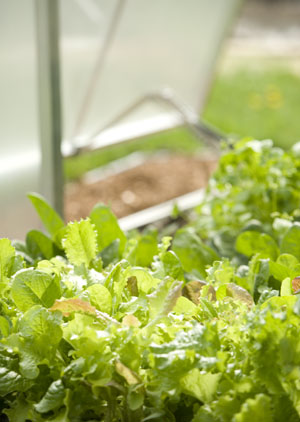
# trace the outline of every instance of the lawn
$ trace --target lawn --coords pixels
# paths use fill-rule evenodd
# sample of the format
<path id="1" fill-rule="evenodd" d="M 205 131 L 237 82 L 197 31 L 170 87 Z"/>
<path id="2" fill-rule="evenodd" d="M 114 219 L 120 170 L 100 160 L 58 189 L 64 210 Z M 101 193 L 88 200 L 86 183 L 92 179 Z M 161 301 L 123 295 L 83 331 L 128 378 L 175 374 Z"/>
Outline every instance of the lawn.
<path id="1" fill-rule="evenodd" d="M 273 139 L 275 144 L 284 148 L 288 148 L 294 143 L 300 140 L 300 121 L 299 117 L 300 107 L 300 77 L 287 68 L 276 67 L 264 68 L 258 70 L 250 67 L 246 69 L 239 69 L 230 72 L 221 70 L 216 78 L 202 116 L 205 121 L 218 128 L 225 134 L 236 137 L 250 136 L 259 139 Z M 165 133 L 71 158 L 65 160 L 65 172 L 66 180 L 78 178 L 87 171 L 97 167 L 105 165 L 112 161 L 125 156 L 135 151 L 152 152 L 162 149 L 180 153 L 193 154 L 201 147 L 201 143 L 190 133 L 184 129 L 177 129 Z"/>
<path id="2" fill-rule="evenodd" d="M 272 139 L 279 147 L 288 148 L 294 143 L 300 140 L 300 121 L 299 117 L 300 107 L 300 78 L 289 70 L 277 68 L 262 71 L 240 70 L 236 72 L 218 76 L 214 84 L 203 115 L 206 120 L 221 129 L 224 133 L 242 136 L 252 136 L 258 139 Z"/>

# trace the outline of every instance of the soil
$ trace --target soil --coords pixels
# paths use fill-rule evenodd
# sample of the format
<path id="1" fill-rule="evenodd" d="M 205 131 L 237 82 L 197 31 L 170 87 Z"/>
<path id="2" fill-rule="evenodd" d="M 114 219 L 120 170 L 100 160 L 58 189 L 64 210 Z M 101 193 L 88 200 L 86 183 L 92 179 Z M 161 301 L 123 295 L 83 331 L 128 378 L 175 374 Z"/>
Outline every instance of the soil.
<path id="1" fill-rule="evenodd" d="M 209 177 L 217 165 L 217 158 L 213 157 L 198 158 L 196 157 L 171 156 L 158 159 L 151 159 L 140 165 L 117 173 L 95 182 L 89 183 L 82 181 L 66 185 L 65 190 L 65 213 L 66 221 L 75 220 L 86 217 L 96 203 L 101 202 L 109 204 L 118 218 L 125 216 L 184 194 L 206 186 Z"/>

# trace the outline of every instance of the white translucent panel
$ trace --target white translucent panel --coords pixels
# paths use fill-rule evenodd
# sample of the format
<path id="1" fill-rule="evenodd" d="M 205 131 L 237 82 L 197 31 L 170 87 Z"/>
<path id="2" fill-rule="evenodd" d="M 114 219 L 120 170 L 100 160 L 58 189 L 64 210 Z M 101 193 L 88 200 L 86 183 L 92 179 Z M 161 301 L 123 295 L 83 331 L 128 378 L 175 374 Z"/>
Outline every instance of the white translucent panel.
<path id="1" fill-rule="evenodd" d="M 63 91 L 64 99 L 64 138 L 69 140 L 76 136 L 82 142 L 110 122 L 138 99 L 154 91 L 169 89 L 197 112 L 201 111 L 210 82 L 215 61 L 220 44 L 236 9 L 239 0 L 128 0 L 123 2 L 108 0 L 95 0 L 79 1 L 65 0 L 61 5 Z M 87 107 L 85 94 L 101 52 L 101 47 L 110 30 L 107 24 L 114 15 L 119 3 L 124 5 L 117 27 L 103 63 L 98 61 L 99 72 L 94 80 Z M 160 104 L 150 103 L 127 116 L 123 123 L 137 122 L 166 112 L 174 116 L 174 112 Z M 82 7 L 83 3 L 90 6 L 94 10 L 94 14 L 85 12 Z M 72 17 L 76 9 L 76 22 L 71 31 Z"/>
<path id="2" fill-rule="evenodd" d="M 64 0 L 59 3 L 60 9 L 60 27 L 61 77 L 63 116 L 64 137 L 67 138 L 73 137 L 77 120 L 84 102 L 91 78 L 102 50 L 118 1 L 114 0 Z"/>
<path id="3" fill-rule="evenodd" d="M 39 191 L 40 169 L 40 156 L 36 78 L 35 19 L 34 0 L 0 0 L 0 237 L 6 236 L 22 238 L 29 229 L 37 225 L 37 219 L 31 205 L 26 197 L 27 191 Z"/>

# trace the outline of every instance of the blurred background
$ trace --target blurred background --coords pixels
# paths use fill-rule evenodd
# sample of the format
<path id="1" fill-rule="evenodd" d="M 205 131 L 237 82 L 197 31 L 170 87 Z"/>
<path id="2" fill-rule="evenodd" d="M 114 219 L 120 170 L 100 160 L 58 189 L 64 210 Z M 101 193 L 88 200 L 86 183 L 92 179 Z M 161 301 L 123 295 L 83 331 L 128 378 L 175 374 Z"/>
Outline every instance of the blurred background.
<path id="1" fill-rule="evenodd" d="M 300 139 L 300 0 L 246 0 L 241 5 L 218 55 L 209 91 L 201 117 L 204 121 L 217 128 L 229 138 L 252 137 L 259 139 L 272 139 L 277 147 L 288 148 Z M 188 130 L 178 129 L 160 135 L 135 141 L 129 144 L 100 151 L 84 157 L 65 160 L 65 175 L 67 181 L 77 180 L 88 170 L 99 165 L 104 166 L 112 160 L 140 151 L 150 154 L 162 152 L 151 165 L 144 163 L 126 171 L 122 171 L 119 176 L 112 167 L 113 174 L 109 175 L 109 167 L 105 183 L 95 183 L 93 178 L 96 173 L 88 173 L 85 180 L 92 182 L 86 190 L 84 181 L 69 184 L 66 190 L 66 212 L 71 219 L 83 214 L 87 203 L 89 208 L 97 195 L 106 202 L 110 202 L 119 217 L 203 186 L 214 167 L 214 154 L 210 152 L 208 163 L 201 143 Z M 83 185 L 86 200 L 84 204 L 75 200 Z M 124 160 L 124 166 L 131 164 L 130 160 Z M 136 159 L 142 160 L 142 155 L 135 155 Z M 122 167 L 122 160 L 117 163 Z"/>
<path id="2" fill-rule="evenodd" d="M 24 193 L 32 190 L 40 192 L 61 212 L 63 208 L 66 221 L 86 217 L 97 202 L 109 203 L 117 216 L 122 217 L 204 187 L 218 162 L 220 139 L 237 139 L 244 137 L 273 140 L 275 145 L 285 149 L 300 140 L 300 0 L 189 0 L 185 2 L 170 0 L 136 1 L 78 0 L 36 1 L 0 0 L 0 216 L 0 235 L 23 237 L 28 229 L 39 224 Z M 59 146 L 52 143 L 62 140 L 62 157 Z M 55 3 L 58 10 L 49 10 Z M 49 13 L 56 18 L 50 22 Z M 132 140 L 120 143 L 123 138 Z M 59 86 L 61 91 L 51 89 Z"/>

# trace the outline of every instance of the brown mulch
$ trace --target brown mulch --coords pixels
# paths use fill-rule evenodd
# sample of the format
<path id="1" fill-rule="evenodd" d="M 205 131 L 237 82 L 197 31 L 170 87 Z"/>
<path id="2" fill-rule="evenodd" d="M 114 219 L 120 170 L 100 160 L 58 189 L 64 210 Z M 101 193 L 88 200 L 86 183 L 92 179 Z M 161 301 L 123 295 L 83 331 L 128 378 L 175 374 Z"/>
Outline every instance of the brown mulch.
<path id="1" fill-rule="evenodd" d="M 102 202 L 110 205 L 114 213 L 119 217 L 125 216 L 184 194 L 206 186 L 209 177 L 217 165 L 217 158 L 204 158 L 177 156 L 172 156 L 166 158 L 157 160 L 151 159 L 143 164 L 110 176 L 105 179 L 92 183 L 87 183 L 83 181 L 66 185 L 65 192 L 65 211 L 66 221 L 75 220 L 86 217 L 96 203 Z"/>

